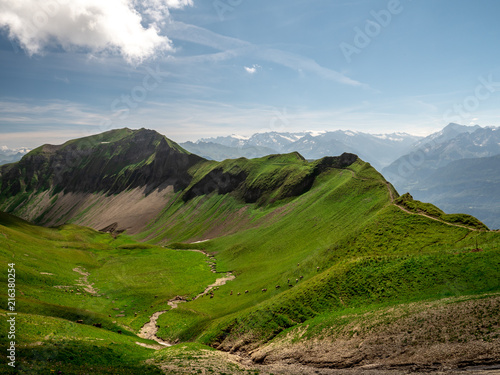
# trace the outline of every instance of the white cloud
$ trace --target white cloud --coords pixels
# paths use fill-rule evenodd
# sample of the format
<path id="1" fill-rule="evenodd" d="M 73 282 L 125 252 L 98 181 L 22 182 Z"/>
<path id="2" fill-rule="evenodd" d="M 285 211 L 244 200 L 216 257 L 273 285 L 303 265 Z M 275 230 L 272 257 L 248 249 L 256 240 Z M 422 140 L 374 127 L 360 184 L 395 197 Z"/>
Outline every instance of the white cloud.
<path id="1" fill-rule="evenodd" d="M 9 38 L 17 40 L 29 55 L 40 53 L 48 46 L 59 46 L 66 50 L 75 49 L 84 49 L 93 53 L 112 52 L 121 54 L 129 63 L 139 63 L 159 52 L 169 51 L 173 49 L 170 39 L 161 33 L 161 28 L 169 18 L 169 8 L 180 8 L 193 5 L 192 0 L 25 0 L 0 0 L 0 27 L 8 30 Z"/>
<path id="2" fill-rule="evenodd" d="M 244 69 L 250 74 L 252 74 L 256 73 L 258 68 L 262 68 L 259 65 L 255 64 L 253 65 L 251 66 L 253 67 L 246 67 L 245 65 Z"/>

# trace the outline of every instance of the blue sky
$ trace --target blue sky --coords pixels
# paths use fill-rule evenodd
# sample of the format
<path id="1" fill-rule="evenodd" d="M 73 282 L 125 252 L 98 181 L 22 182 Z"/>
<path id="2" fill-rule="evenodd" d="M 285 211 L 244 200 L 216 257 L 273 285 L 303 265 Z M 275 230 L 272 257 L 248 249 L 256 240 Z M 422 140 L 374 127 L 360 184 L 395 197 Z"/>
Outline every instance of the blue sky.
<path id="1" fill-rule="evenodd" d="M 406 132 L 423 135 L 439 130 L 450 122 L 496 126 L 500 125 L 500 22 L 500 2 L 492 0 L 478 2 L 459 0 L 391 0 L 387 1 L 287 0 L 92 0 L 25 0 L 19 3 L 0 0 L 0 145 L 33 147 L 45 143 L 61 143 L 69 139 L 121 127 L 155 129 L 176 141 L 196 140 L 203 137 L 234 134 L 250 135 L 256 132 L 353 129 L 372 133 Z"/>

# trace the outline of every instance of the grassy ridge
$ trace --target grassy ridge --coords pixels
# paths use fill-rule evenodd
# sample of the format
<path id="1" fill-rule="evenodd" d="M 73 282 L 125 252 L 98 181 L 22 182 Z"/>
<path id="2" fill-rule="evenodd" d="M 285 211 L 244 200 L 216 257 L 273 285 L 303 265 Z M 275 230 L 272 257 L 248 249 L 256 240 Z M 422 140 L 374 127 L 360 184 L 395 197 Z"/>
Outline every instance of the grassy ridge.
<path id="1" fill-rule="evenodd" d="M 406 193 L 396 199 L 395 203 L 414 213 L 423 213 L 449 223 L 463 225 L 480 230 L 488 230 L 487 226 L 473 216 L 465 214 L 447 214 L 435 206 L 429 203 L 424 203 L 413 199 L 413 197 L 408 193 Z"/>
<path id="2" fill-rule="evenodd" d="M 320 177 L 311 190 L 283 206 L 260 207 L 253 212 L 255 227 L 238 233 L 198 244 L 180 246 L 186 248 L 202 248 L 216 255 L 218 271 L 233 271 L 238 278 L 219 289 L 214 299 L 197 301 L 181 306 L 174 312 L 160 316 L 160 335 L 171 338 L 179 337 L 183 340 L 194 340 L 197 336 L 202 343 L 216 344 L 226 340 L 228 349 L 243 337 L 248 341 L 268 340 L 284 329 L 303 322 L 317 315 L 349 306 L 367 306 L 381 303 L 396 304 L 406 301 L 441 298 L 450 295 L 483 293 L 500 289 L 497 276 L 499 272 L 498 233 L 477 233 L 465 228 L 454 227 L 417 215 L 410 215 L 391 205 L 387 186 L 381 176 L 365 163 L 358 162 L 347 170 L 334 170 Z M 470 254 L 476 235 L 484 252 Z M 222 196 L 214 196 L 204 201 L 215 205 L 215 200 L 223 200 Z M 286 212 L 287 208 L 295 214 L 276 217 L 278 211 Z M 289 278 L 293 287 L 287 287 Z M 262 287 L 269 290 L 265 293 L 261 292 Z"/>

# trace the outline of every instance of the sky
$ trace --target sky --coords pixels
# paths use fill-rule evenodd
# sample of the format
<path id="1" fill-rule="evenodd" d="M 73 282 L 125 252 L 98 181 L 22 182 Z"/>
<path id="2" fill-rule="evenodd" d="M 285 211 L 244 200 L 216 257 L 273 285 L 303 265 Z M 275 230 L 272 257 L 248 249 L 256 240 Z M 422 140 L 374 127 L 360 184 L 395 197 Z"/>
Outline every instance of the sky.
<path id="1" fill-rule="evenodd" d="M 451 122 L 489 126 L 500 126 L 500 21 L 500 3 L 496 0 L 471 1 L 457 0 L 105 0 L 0 0 L 0 147 L 34 147 L 46 143 L 59 144 L 67 140 L 122 127 L 154 129 L 178 142 L 222 135 L 246 135 L 268 131 L 291 132 L 347 129 L 379 134 L 397 132 L 426 135 L 439 130 Z"/>

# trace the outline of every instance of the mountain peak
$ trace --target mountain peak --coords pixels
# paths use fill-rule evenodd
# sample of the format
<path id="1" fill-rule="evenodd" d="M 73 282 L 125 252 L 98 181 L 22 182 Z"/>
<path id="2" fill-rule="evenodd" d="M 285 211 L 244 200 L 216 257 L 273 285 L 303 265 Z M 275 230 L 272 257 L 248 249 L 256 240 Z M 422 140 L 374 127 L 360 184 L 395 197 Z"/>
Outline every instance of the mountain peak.
<path id="1" fill-rule="evenodd" d="M 478 126 L 480 125 L 475 125 L 471 126 L 463 125 L 456 123 L 450 123 L 444 128 L 443 128 L 442 132 L 451 132 L 458 133 L 467 132 L 471 133 L 476 130 L 482 127 Z"/>
<path id="2" fill-rule="evenodd" d="M 55 192 L 104 192 L 112 194 L 138 187 L 146 187 L 148 192 L 164 184 L 170 183 L 176 189 L 184 188 L 192 180 L 187 170 L 194 165 L 205 160 L 199 156 L 191 154 L 166 137 L 155 131 L 143 128 L 136 130 L 124 128 L 111 130 L 103 133 L 69 141 L 61 145 L 44 145 L 27 154 L 20 162 L 0 168 L 0 173 L 7 180 L 13 181 L 12 185 L 2 186 L 2 195 L 14 195 L 22 191 L 47 190 Z"/>

